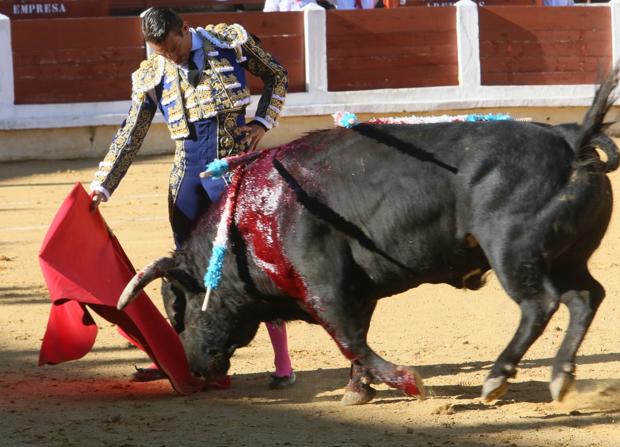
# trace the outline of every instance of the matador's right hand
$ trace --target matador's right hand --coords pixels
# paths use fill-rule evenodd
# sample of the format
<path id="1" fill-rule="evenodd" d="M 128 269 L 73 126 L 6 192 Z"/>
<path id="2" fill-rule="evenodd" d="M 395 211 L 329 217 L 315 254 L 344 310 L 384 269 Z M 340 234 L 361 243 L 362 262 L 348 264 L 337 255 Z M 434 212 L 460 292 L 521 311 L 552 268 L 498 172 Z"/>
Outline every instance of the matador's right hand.
<path id="1" fill-rule="evenodd" d="M 105 201 L 105 197 L 103 193 L 98 191 L 96 191 L 91 194 L 90 212 L 91 211 L 92 212 L 96 211 L 101 201 Z"/>

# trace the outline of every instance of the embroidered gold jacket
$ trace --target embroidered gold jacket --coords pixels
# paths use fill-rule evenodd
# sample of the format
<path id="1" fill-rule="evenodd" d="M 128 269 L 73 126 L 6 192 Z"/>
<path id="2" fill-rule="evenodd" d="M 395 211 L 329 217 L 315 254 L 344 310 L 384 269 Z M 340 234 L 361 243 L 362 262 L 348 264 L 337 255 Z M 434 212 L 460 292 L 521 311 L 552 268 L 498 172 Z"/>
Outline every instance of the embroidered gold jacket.
<path id="1" fill-rule="evenodd" d="M 183 171 L 184 156 L 182 140 L 190 135 L 189 123 L 204 119 L 216 118 L 218 122 L 218 156 L 223 157 L 240 151 L 240 136 L 237 129 L 237 118 L 251 101 L 250 92 L 246 82 L 244 69 L 264 80 L 265 87 L 257 107 L 255 118 L 268 129 L 275 125 L 283 105 L 287 89 L 287 71 L 265 52 L 242 26 L 219 24 L 196 29 L 197 34 L 203 39 L 203 47 L 206 61 L 198 83 L 195 88 L 188 82 L 186 76 L 179 67 L 162 56 L 153 55 L 141 63 L 140 68 L 132 74 L 132 104 L 126 119 L 116 134 L 108 152 L 95 175 L 95 179 L 91 184 L 91 190 L 104 192 L 107 199 L 117 187 L 136 155 L 146 135 L 158 106 L 168 126 L 172 139 L 177 141 L 177 150 L 175 156 L 175 171 Z"/>

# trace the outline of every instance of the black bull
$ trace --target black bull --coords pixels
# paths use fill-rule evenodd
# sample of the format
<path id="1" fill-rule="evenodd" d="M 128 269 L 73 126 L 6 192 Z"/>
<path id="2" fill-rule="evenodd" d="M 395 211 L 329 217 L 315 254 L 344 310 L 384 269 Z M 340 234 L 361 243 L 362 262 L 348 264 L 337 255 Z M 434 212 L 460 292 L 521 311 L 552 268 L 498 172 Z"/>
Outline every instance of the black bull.
<path id="1" fill-rule="evenodd" d="M 154 277 L 165 277 L 163 292 L 167 315 L 179 333 L 194 373 L 211 380 L 227 373 L 234 350 L 251 342 L 261 321 L 300 319 L 323 326 L 354 365 L 344 402 L 361 404 L 373 398 L 372 381 L 381 381 L 414 396 L 423 390 L 415 371 L 385 361 L 368 346 L 366 336 L 377 300 L 425 283 L 447 283 L 458 288 L 479 289 L 486 272 L 493 269 L 507 294 L 520 305 L 521 319 L 515 335 L 494 364 L 481 393 L 488 400 L 502 396 L 522 356 L 542 332 L 561 302 L 570 309 L 570 322 L 552 367 L 551 397 L 560 401 L 574 380 L 575 355 L 606 291 L 590 274 L 586 262 L 599 245 L 609 223 L 613 196 L 606 173 L 618 168 L 618 148 L 602 131 L 617 81 L 615 73 L 601 87 L 582 125 L 549 126 L 522 122 L 447 123 L 412 125 L 360 125 L 312 133 L 281 148 L 266 151 L 238 174 L 237 197 L 229 232 L 230 252 L 224 264 L 221 286 L 212 294 L 207 312 L 200 311 L 205 291 L 201 281 L 207 267 L 216 226 L 222 207 L 214 207 L 206 214 L 183 249 L 157 261 L 135 276 L 118 303 L 121 309 Z M 597 145 L 606 153 L 606 161 L 601 160 L 593 146 Z"/>

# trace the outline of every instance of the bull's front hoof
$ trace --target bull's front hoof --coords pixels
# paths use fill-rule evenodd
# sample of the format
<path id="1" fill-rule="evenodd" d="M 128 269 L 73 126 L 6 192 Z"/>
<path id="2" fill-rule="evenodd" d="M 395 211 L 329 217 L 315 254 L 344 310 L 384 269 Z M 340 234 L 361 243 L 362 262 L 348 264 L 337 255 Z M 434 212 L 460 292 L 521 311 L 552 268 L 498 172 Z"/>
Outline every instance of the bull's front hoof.
<path id="1" fill-rule="evenodd" d="M 376 394 L 376 390 L 370 386 L 365 384 L 360 384 L 356 387 L 347 386 L 344 394 L 341 400 L 341 403 L 348 406 L 351 405 L 360 405 L 365 404 L 373 400 Z"/>
<path id="2" fill-rule="evenodd" d="M 420 400 L 425 400 L 427 396 L 425 387 L 424 386 L 422 378 L 417 371 L 418 370 L 413 370 L 413 374 L 415 379 L 416 385 L 418 389 L 418 394 L 416 397 Z"/>
<path id="3" fill-rule="evenodd" d="M 561 372 L 552 381 L 549 386 L 552 398 L 554 401 L 561 402 L 574 384 L 575 380 L 573 373 Z"/>
<path id="4" fill-rule="evenodd" d="M 482 399 L 487 402 L 491 402 L 500 398 L 505 394 L 508 388 L 508 384 L 506 376 L 499 376 L 497 377 L 488 378 L 485 382 L 483 386 L 482 393 Z"/>
<path id="5" fill-rule="evenodd" d="M 413 397 L 424 400 L 426 396 L 426 392 L 423 383 L 422 379 L 415 369 L 407 368 L 403 366 L 396 366 L 396 375 L 390 380 L 386 380 L 385 383 L 395 388 L 399 389 L 407 395 Z"/>

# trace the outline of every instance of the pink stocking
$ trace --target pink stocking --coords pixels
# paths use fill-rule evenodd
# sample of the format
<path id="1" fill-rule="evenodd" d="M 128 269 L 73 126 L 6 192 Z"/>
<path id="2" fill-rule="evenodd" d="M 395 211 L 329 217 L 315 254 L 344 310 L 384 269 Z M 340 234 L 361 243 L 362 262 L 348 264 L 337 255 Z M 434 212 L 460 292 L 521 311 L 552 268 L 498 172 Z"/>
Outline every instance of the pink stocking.
<path id="1" fill-rule="evenodd" d="M 276 370 L 275 375 L 279 377 L 287 377 L 291 375 L 292 371 L 291 361 L 289 355 L 288 350 L 286 326 L 284 322 L 272 322 L 270 323 L 266 323 L 266 325 L 271 341 L 274 352 L 274 361 Z"/>

